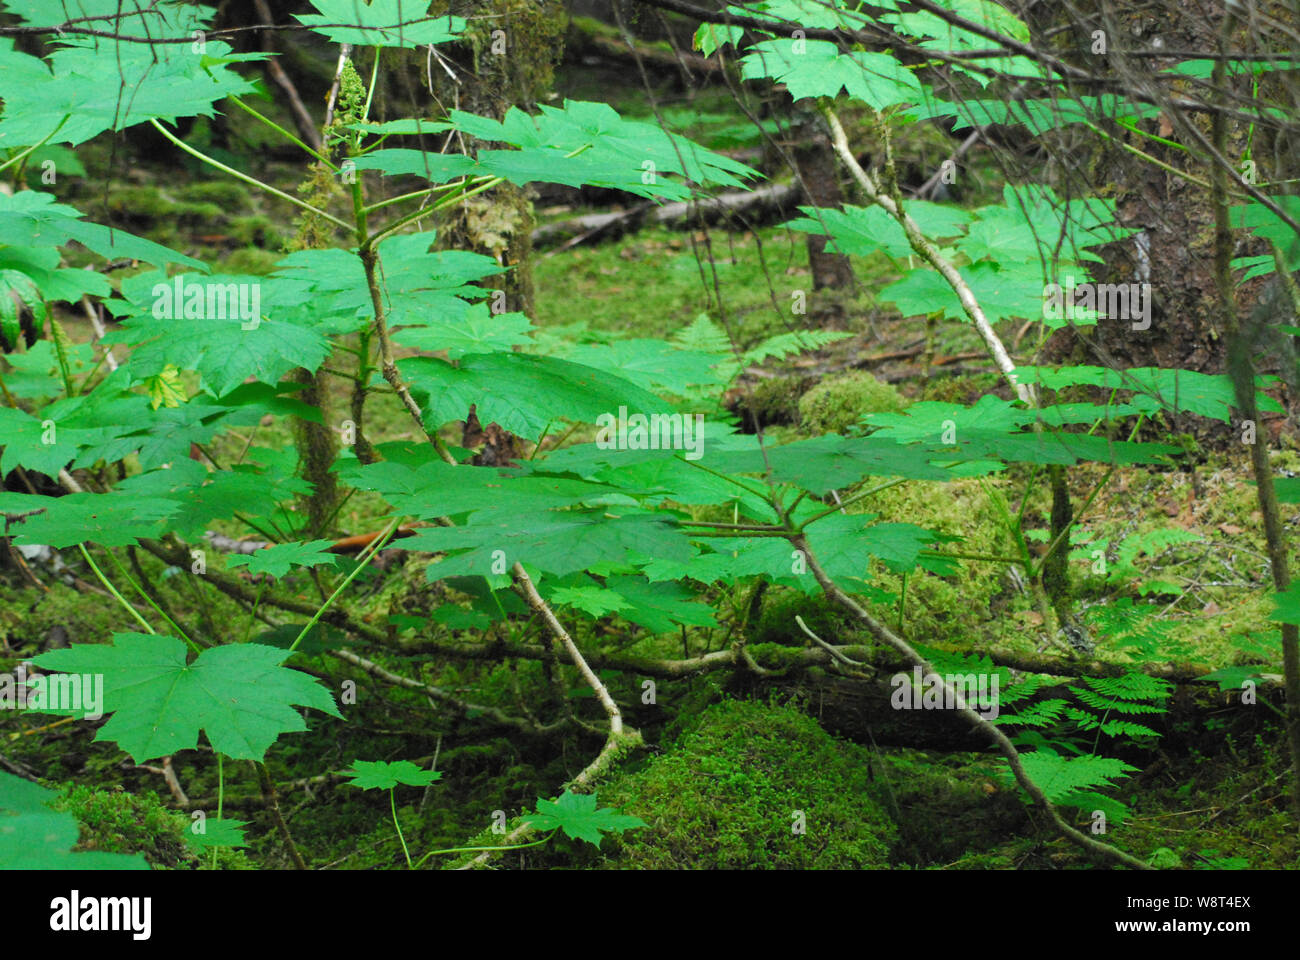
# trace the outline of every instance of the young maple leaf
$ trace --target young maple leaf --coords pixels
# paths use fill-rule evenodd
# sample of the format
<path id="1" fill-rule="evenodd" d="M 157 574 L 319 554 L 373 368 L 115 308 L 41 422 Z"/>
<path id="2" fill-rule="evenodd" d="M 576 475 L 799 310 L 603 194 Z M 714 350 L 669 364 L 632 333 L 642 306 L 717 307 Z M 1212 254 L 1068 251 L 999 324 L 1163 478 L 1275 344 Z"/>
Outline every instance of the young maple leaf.
<path id="1" fill-rule="evenodd" d="M 352 768 L 346 773 L 354 779 L 345 783 L 364 790 L 377 789 L 390 789 L 399 784 L 414 786 L 425 786 L 442 778 L 442 772 L 423 770 L 410 761 L 372 761 L 354 760 Z"/>
<path id="2" fill-rule="evenodd" d="M 537 813 L 523 816 L 523 821 L 543 830 L 560 828 L 572 839 L 584 840 L 599 847 L 602 839 L 602 832 L 619 832 L 648 826 L 637 817 L 622 814 L 615 808 L 597 808 L 597 798 L 595 794 L 577 794 L 567 791 L 556 801 L 538 799 L 536 805 Z"/>

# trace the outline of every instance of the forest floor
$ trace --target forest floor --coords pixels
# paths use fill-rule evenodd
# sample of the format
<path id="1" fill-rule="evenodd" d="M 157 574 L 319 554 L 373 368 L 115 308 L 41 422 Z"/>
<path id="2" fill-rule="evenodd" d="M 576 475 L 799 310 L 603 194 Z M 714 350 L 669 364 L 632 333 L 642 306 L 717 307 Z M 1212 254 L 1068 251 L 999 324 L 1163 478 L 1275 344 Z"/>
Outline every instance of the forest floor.
<path id="1" fill-rule="evenodd" d="M 969 402 L 1001 388 L 971 328 L 942 322 L 933 335 L 931 370 L 922 367 L 924 324 L 879 307 L 870 291 L 899 276 L 900 264 L 855 258 L 856 289 L 813 297 L 807 315 L 791 315 L 789 290 L 810 282 L 804 236 L 775 226 L 746 231 L 646 229 L 607 243 L 539 253 L 535 267 L 539 327 L 592 338 L 665 336 L 708 312 L 743 350 L 776 333 L 824 324 L 851 335 L 820 351 L 755 372 L 737 389 L 737 406 L 758 406 L 774 441 L 800 437 L 806 396 L 817 388 L 853 420 L 883 395 L 862 378 L 891 382 L 889 402 Z M 1078 605 L 1103 658 L 1122 663 L 1133 654 L 1221 667 L 1277 661 L 1263 544 L 1245 454 L 1177 435 L 1164 436 L 1192 449 L 1188 469 L 1118 469 L 1094 502 L 1073 546 Z M 771 773 L 769 788 L 831 797 L 853 788 L 865 767 L 882 806 L 905 814 L 895 827 L 875 826 L 880 837 L 899 832 L 890 855 L 865 843 L 770 865 L 836 866 L 854 862 L 922 868 L 1077 867 L 1087 865 L 1046 831 L 1034 837 L 1024 808 L 981 753 L 880 748 L 853 732 L 816 727 L 817 704 L 791 690 L 771 690 L 771 720 L 736 714 L 761 743 L 769 728 L 799 740 L 827 773 L 822 784 L 807 769 L 789 784 L 791 758 L 744 752 L 711 720 L 736 691 L 719 678 L 698 678 L 674 690 L 663 717 L 644 726 L 652 748 L 606 788 L 648 821 L 677 777 L 733 786 L 756 766 Z M 354 756 L 399 757 L 426 764 L 437 754 L 447 785 L 401 799 L 408 841 L 428 848 L 468 843 L 495 809 L 518 812 L 581 768 L 600 739 L 573 736 L 561 744 L 520 742 L 490 730 L 458 742 L 428 733 L 422 698 L 384 694 L 345 725 L 329 719 L 278 747 L 271 763 L 295 837 L 319 867 L 388 867 L 401 861 L 384 797 L 341 788 L 335 771 Z M 1119 835 L 1126 850 L 1165 866 L 1295 867 L 1299 853 L 1282 786 L 1288 764 L 1278 719 L 1266 710 L 1238 710 L 1235 696 L 1202 684 L 1179 689 L 1163 737 L 1125 756 L 1139 770 L 1115 792 L 1132 810 Z M 87 826 L 88 847 L 145 851 L 158 865 L 192 865 L 176 837 L 187 822 L 157 769 L 135 766 L 80 725 L 25 718 L 4 721 L 0 761 L 70 786 L 66 801 Z M 87 179 L 85 210 L 188 253 L 216 254 L 227 272 L 265 272 L 274 264 L 293 225 L 242 188 L 140 163 L 110 191 Z M 906 636 L 942 648 L 1034 652 L 1039 615 L 1009 587 L 998 565 L 975 561 L 953 577 L 921 576 L 906 586 L 907 610 L 881 607 L 881 616 L 901 616 Z M 16 579 L 0 585 L 0 671 L 64 638 L 85 642 L 132 626 L 108 598 L 54 581 L 44 595 Z M 704 802 L 677 791 L 676 826 L 658 834 L 666 860 L 621 842 L 599 855 L 560 844 L 503 866 L 742 866 L 753 853 L 743 821 L 721 826 L 713 850 L 692 854 L 685 836 Z M 985 481 L 911 485 L 883 493 L 872 511 L 964 538 L 972 552 L 1005 552 Z M 494 703 L 514 704 L 519 691 L 545 690 L 540 670 L 511 666 L 467 666 L 421 655 L 411 633 L 385 663 Z M 284 861 L 250 771 L 229 771 L 227 809 L 258 823 L 248 855 L 223 855 L 223 866 L 277 866 Z M 366 578 L 360 603 L 367 616 L 381 617 L 390 604 L 413 614 L 445 600 L 412 561 L 381 577 Z M 212 628 L 248 618 L 225 599 L 203 600 L 168 582 L 161 564 L 142 554 L 140 561 L 184 616 Z M 825 613 L 776 590 L 768 600 L 770 640 L 802 646 L 792 615 Z M 650 656 L 681 651 L 677 637 L 608 636 L 587 625 L 581 640 Z M 213 798 L 210 756 L 193 752 L 173 771 L 194 805 Z M 375 406 L 386 439 L 412 438 L 391 397 Z M 288 432 L 272 425 L 256 436 L 267 458 L 292 454 Z M 378 509 L 358 498 L 339 523 L 359 534 Z M 1082 500 L 1103 471 L 1082 466 L 1070 474 L 1071 491 Z M 75 310 L 64 317 L 74 341 L 89 340 L 90 326 Z M 1104 574 L 1090 573 L 1089 558 L 1099 547 L 1119 557 Z M 1295 444 L 1286 438 L 1275 469 L 1300 471 Z M 1040 484 L 1028 507 L 1046 529 L 1047 501 Z M 905 585 L 883 568 L 874 583 L 893 596 Z M 1009 495 L 1029 478 L 1011 470 L 995 484 Z M 339 667 L 311 658 L 309 670 L 337 680 Z M 702 630 L 693 654 L 718 639 Z M 121 791 L 107 801 L 84 786 Z M 635 701 L 631 681 L 615 693 Z"/>

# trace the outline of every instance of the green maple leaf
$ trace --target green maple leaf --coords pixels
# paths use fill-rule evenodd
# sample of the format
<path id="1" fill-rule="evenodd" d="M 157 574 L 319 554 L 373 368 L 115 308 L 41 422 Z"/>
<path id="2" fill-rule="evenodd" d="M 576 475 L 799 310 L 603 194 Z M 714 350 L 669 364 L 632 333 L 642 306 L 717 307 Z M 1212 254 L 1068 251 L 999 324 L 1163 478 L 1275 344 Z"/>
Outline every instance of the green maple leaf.
<path id="1" fill-rule="evenodd" d="M 337 555 L 326 551 L 334 541 L 321 539 L 312 541 L 286 543 L 264 548 L 251 554 L 231 556 L 227 558 L 227 567 L 246 566 L 252 573 L 266 573 L 278 579 L 284 576 L 292 566 L 309 567 L 335 563 L 339 559 Z"/>
<path id="2" fill-rule="evenodd" d="M 599 564 L 621 563 L 633 548 L 668 558 L 685 559 L 694 551 L 669 514 L 621 509 L 617 515 L 600 510 L 545 511 L 526 515 L 490 515 L 490 521 L 452 528 L 424 528 L 406 542 L 409 549 L 452 554 L 428 566 L 427 575 L 431 581 L 454 576 L 504 574 L 517 561 L 552 575 L 561 576 L 588 570 Z"/>
<path id="3" fill-rule="evenodd" d="M 609 345 L 581 345 L 566 353 L 566 359 L 595 368 L 614 373 L 647 390 L 659 390 L 685 397 L 694 387 L 720 385 L 726 381 L 715 369 L 722 357 L 705 353 L 675 348 L 663 340 L 649 339 L 619 340 Z"/>
<path id="4" fill-rule="evenodd" d="M 868 476 L 893 476 L 911 479 L 943 480 L 952 477 L 949 472 L 932 464 L 915 449 L 887 439 L 827 435 L 809 440 L 767 448 L 761 452 L 755 438 L 748 438 L 747 449 L 711 453 L 709 459 L 710 469 L 725 473 L 770 473 L 773 479 L 796 483 L 811 492 L 820 494 L 845 487 Z"/>
<path id="5" fill-rule="evenodd" d="M 424 770 L 408 760 L 394 761 L 372 761 L 354 760 L 352 767 L 347 773 L 352 779 L 344 783 L 364 790 L 379 789 L 390 789 L 400 784 L 412 786 L 426 786 L 441 779 L 442 775 L 440 771 Z"/>
<path id="6" fill-rule="evenodd" d="M 378 250 L 384 281 L 381 292 L 388 321 L 392 328 L 430 323 L 450 323 L 465 315 L 467 302 L 483 299 L 489 292 L 474 283 L 505 271 L 492 257 L 461 250 L 431 251 L 437 234 L 428 232 L 392 236 L 380 243 Z M 340 249 L 298 251 L 277 262 L 275 276 L 265 286 L 263 302 L 276 316 L 327 333 L 350 333 L 374 318 L 374 309 L 362 263 L 354 252 Z"/>
<path id="7" fill-rule="evenodd" d="M 511 151 L 481 150 L 477 158 L 481 172 L 497 174 L 521 185 L 534 180 L 578 186 L 588 184 L 619 189 L 641 196 L 683 199 L 690 196 L 690 189 L 664 176 L 670 174 L 697 184 L 743 188 L 745 180 L 758 176 L 757 172 L 736 160 L 706 149 L 679 135 L 668 133 L 654 123 L 624 119 L 607 103 L 566 100 L 562 107 L 542 106 L 535 117 L 513 107 L 501 121 L 452 110 L 450 120 L 461 130 L 484 141 L 509 143 L 520 149 Z"/>
<path id="8" fill-rule="evenodd" d="M 604 833 L 621 833 L 627 830 L 646 827 L 646 823 L 637 817 L 623 814 L 615 808 L 598 808 L 596 794 L 576 794 L 567 790 L 555 802 L 539 798 L 536 803 L 536 813 L 523 816 L 521 820 L 541 830 L 562 829 L 566 835 L 573 839 L 585 841 L 599 847 Z"/>
<path id="9" fill-rule="evenodd" d="M 134 236 L 118 228 L 114 229 L 80 219 L 83 215 L 73 207 L 56 202 L 54 195 L 34 190 L 24 190 L 10 195 L 0 194 L 0 242 L 31 248 L 59 247 L 74 239 L 101 256 L 111 259 L 137 259 L 159 266 L 174 263 L 205 271 L 209 268 L 200 261 L 178 253 L 146 239 Z"/>
<path id="10" fill-rule="evenodd" d="M 14 396 L 28 398 L 50 398 L 62 393 L 63 389 L 59 362 L 54 344 L 50 339 L 39 340 L 24 353 L 7 353 L 4 359 L 13 369 L 5 374 L 5 384 Z M 65 348 L 65 355 L 74 374 L 89 370 L 93 363 L 93 351 L 90 344 L 74 344 L 70 351 Z"/>
<path id="11" fill-rule="evenodd" d="M 236 513 L 257 517 L 265 517 L 276 513 L 282 503 L 296 495 L 310 492 L 310 485 L 299 478 L 273 476 L 242 466 L 232 471 L 209 471 L 201 464 L 187 458 L 175 460 L 170 467 L 132 476 L 117 486 L 116 490 L 146 497 L 158 497 L 176 502 L 178 511 L 169 519 L 169 529 L 186 540 L 198 541 L 212 520 L 233 518 Z"/>
<path id="12" fill-rule="evenodd" d="M 81 493 L 55 497 L 0 493 L 0 511 L 12 513 L 40 512 L 13 523 L 10 530 L 18 544 L 45 544 L 58 548 L 68 547 L 83 542 L 91 542 L 106 546 L 134 545 L 141 537 L 151 538 L 159 536 L 161 525 L 179 506 L 173 501 L 156 498 L 146 499 L 118 492 L 103 494 Z"/>
<path id="13" fill-rule="evenodd" d="M 483 425 L 494 422 L 514 434 L 535 439 L 550 425 L 564 418 L 594 423 L 601 414 L 616 415 L 621 405 L 631 413 L 668 412 L 666 403 L 654 395 L 609 372 L 560 359 L 519 353 L 495 353 L 465 355 L 457 366 L 431 358 L 408 358 L 397 364 L 412 385 L 430 398 L 424 411 L 425 423 L 434 429 L 449 421 L 464 419 L 471 404 L 477 404 L 477 416 Z"/>
<path id="14" fill-rule="evenodd" d="M 187 663 L 185 642 L 172 636 L 117 632 L 111 645 L 82 644 L 41 654 L 32 661 L 43 669 L 103 676 L 105 712 L 113 715 L 96 734 L 96 741 L 114 741 L 138 763 L 195 747 L 201 730 L 214 748 L 230 758 L 262 760 L 267 750 L 282 733 L 306 730 L 305 720 L 292 705 L 310 706 L 335 717 L 342 717 L 327 690 L 308 675 L 281 665 L 289 654 L 285 650 L 253 644 L 237 644 L 209 648 Z"/>
<path id="15" fill-rule="evenodd" d="M 1208 374 L 1182 369 L 1149 367 L 1114 370 L 1097 366 L 1080 365 L 1058 368 L 1027 366 L 1017 368 L 1015 372 L 1020 381 L 1056 390 L 1065 387 L 1084 384 L 1112 389 L 1135 391 L 1135 395 L 1129 402 L 1143 412 L 1152 413 L 1162 409 L 1173 413 L 1186 412 L 1227 422 L 1236 403 L 1232 379 L 1227 374 Z M 1258 392 L 1255 399 L 1262 411 L 1283 412 L 1281 405 L 1266 393 Z M 1273 382 L 1274 377 L 1256 377 L 1257 387 L 1263 387 Z"/>
<path id="16" fill-rule="evenodd" d="M 72 852 L 71 848 L 79 842 L 79 824 L 70 813 L 53 811 L 48 805 L 58 797 L 53 791 L 5 772 L 0 772 L 0 870 L 98 870 L 149 869 L 143 856 L 101 852 Z"/>
<path id="17" fill-rule="evenodd" d="M 442 319 L 429 321 L 417 326 L 407 326 L 393 332 L 393 339 L 403 345 L 432 352 L 446 350 L 450 359 L 456 360 L 468 353 L 483 353 L 512 350 L 516 346 L 531 343 L 532 322 L 522 313 L 491 314 L 486 304 L 465 305 L 460 320 Z"/>
<path id="18" fill-rule="evenodd" d="M 837 97 L 842 89 L 851 97 L 862 101 L 879 111 L 891 106 L 921 99 L 922 86 L 913 73 L 889 54 L 865 52 L 841 53 L 837 45 L 828 41 L 775 39 L 753 44 L 742 59 L 742 76 L 746 79 L 769 78 L 785 84 L 795 101 L 807 97 Z"/>
<path id="19" fill-rule="evenodd" d="M 554 604 L 578 609 L 597 619 L 611 613 L 617 612 L 632 605 L 623 596 L 603 587 L 590 585 L 574 587 L 558 587 L 549 591 L 548 601 Z"/>
<path id="20" fill-rule="evenodd" d="M 4 448 L 0 456 L 0 474 L 8 473 L 18 466 L 53 477 L 78 456 L 79 445 L 99 438 L 99 432 L 67 426 L 44 414 L 38 418 L 16 409 L 5 407 L 0 409 L 0 444 Z"/>
<path id="21" fill-rule="evenodd" d="M 196 833 L 194 827 L 198 824 L 191 824 L 191 828 L 186 831 L 185 838 L 188 845 L 196 852 L 216 848 L 235 848 L 248 846 L 242 830 L 249 822 L 226 818 L 207 817 L 203 821 L 203 831 Z"/>
<path id="22" fill-rule="evenodd" d="M 122 328 L 109 334 L 103 342 L 134 344 L 131 356 L 131 368 L 138 377 L 161 373 L 170 365 L 199 372 L 217 397 L 236 389 L 250 376 L 266 384 L 276 384 L 289 371 L 301 366 L 315 371 L 331 349 L 326 335 L 308 325 L 262 316 L 246 321 L 237 316 L 190 316 L 178 303 L 166 318 L 153 315 L 154 287 L 157 283 L 171 288 L 173 282 L 156 272 L 130 278 L 122 283 L 122 295 L 131 302 L 133 315 L 123 321 Z M 265 278 L 254 276 L 225 276 L 182 279 L 183 289 L 202 287 L 212 290 L 240 284 L 260 288 Z"/>
<path id="23" fill-rule="evenodd" d="M 339 475 L 359 489 L 380 493 L 401 515 L 429 519 L 466 513 L 483 514 L 536 512 L 609 497 L 618 493 L 617 488 L 564 477 L 524 476 L 491 467 L 456 466 L 438 461 L 411 466 L 390 460 L 369 465 L 349 464 L 339 467 Z"/>
<path id="24" fill-rule="evenodd" d="M 311 0 L 319 14 L 295 15 L 298 20 L 336 43 L 380 47 L 404 47 L 411 48 L 450 41 L 465 30 L 466 22 L 463 18 L 450 16 L 428 17 L 429 3 L 397 0 Z"/>
<path id="25" fill-rule="evenodd" d="M 912 250 L 902 226 L 881 208 L 875 205 L 868 207 L 846 206 L 842 210 L 812 207 L 799 207 L 806 216 L 786 223 L 789 228 L 813 234 L 831 236 L 830 250 L 844 254 L 866 256 L 880 249 L 895 258 L 911 255 Z M 925 235 L 933 239 L 959 235 L 961 226 L 969 222 L 971 214 L 956 207 L 919 201 L 908 204 L 906 211 Z"/>
<path id="26" fill-rule="evenodd" d="M 48 142 L 79 144 L 108 129 L 119 130 L 152 118 L 171 120 L 184 116 L 213 116 L 213 104 L 230 95 L 255 91 L 255 85 L 227 67 L 231 63 L 266 59 L 265 53 L 232 54 L 230 45 L 215 39 L 200 40 L 214 12 L 199 6 L 167 2 L 143 4 L 125 9 L 114 0 L 80 0 L 75 4 L 53 6 L 43 0 L 6 0 L 6 10 L 36 25 L 49 27 L 69 17 L 82 27 L 101 31 L 102 36 L 61 35 L 46 60 L 16 53 L 8 39 L 0 42 L 0 72 L 5 73 L 5 112 L 0 124 L 0 148 L 38 143 L 53 133 Z M 139 37 L 185 42 L 137 42 Z M 114 31 L 129 35 L 130 39 L 114 39 Z"/>
<path id="27" fill-rule="evenodd" d="M 643 627 L 653 636 L 678 629 L 682 625 L 707 627 L 718 626 L 709 607 L 696 601 L 696 594 L 679 583 L 651 583 L 643 577 L 625 576 L 613 576 L 606 579 L 607 587 L 624 602 L 617 612 L 623 619 Z"/>

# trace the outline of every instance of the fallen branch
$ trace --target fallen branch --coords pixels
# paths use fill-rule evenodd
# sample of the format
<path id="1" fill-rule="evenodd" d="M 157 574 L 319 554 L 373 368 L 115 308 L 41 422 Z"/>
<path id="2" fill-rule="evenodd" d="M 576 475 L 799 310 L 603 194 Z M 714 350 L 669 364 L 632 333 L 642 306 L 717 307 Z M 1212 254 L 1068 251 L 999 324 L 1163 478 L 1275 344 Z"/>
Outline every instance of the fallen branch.
<path id="1" fill-rule="evenodd" d="M 664 204 L 642 203 L 628 210 L 609 213 L 596 213 L 540 226 L 532 232 L 532 244 L 538 249 L 566 240 L 548 256 L 596 239 L 610 239 L 647 225 L 692 226 L 715 223 L 734 215 L 751 213 L 756 210 L 782 212 L 793 206 L 800 196 L 800 188 L 794 184 L 770 184 L 751 191 L 735 191 L 689 202 L 683 201 Z"/>

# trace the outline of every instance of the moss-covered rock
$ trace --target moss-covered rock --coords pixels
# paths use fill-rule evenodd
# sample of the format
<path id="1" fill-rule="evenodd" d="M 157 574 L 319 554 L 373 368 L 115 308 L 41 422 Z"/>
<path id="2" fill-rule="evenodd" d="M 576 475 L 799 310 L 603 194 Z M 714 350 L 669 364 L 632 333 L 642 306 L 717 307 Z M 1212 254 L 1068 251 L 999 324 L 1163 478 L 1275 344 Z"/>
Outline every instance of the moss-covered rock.
<path id="1" fill-rule="evenodd" d="M 808 716 L 791 707 L 744 701 L 725 701 L 708 708 L 665 754 L 599 788 L 602 805 L 618 806 L 650 825 L 608 842 L 609 868 L 774 869 L 887 868 L 896 830 L 879 801 L 870 774 L 868 749 L 832 737 Z M 794 832 L 801 813 L 806 825 L 805 833 Z"/>
<path id="2" fill-rule="evenodd" d="M 907 405 L 907 401 L 896 388 L 863 371 L 852 371 L 843 375 L 825 380 L 810 389 L 800 398 L 798 406 L 801 425 L 805 432 L 813 435 L 833 432 L 845 432 L 865 414 L 879 412 L 901 412 Z"/>

